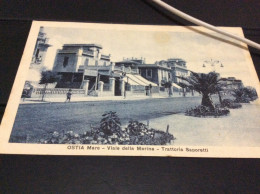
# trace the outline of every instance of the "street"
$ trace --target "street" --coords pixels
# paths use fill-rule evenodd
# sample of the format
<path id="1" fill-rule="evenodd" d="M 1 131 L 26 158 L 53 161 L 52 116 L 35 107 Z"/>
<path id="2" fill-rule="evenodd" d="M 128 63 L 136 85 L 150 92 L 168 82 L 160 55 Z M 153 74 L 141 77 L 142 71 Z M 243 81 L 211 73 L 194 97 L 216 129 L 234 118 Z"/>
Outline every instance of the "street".
<path id="1" fill-rule="evenodd" d="M 61 132 L 62 130 L 67 131 L 73 130 L 72 131 L 80 133 L 90 129 L 90 125 L 94 126 L 98 126 L 104 112 L 109 111 L 116 111 L 119 117 L 122 125 L 126 125 L 130 119 L 142 121 L 182 112 L 189 108 L 199 105 L 201 101 L 201 97 L 182 97 L 178 98 L 151 99 L 126 101 L 123 100 L 117 101 L 106 101 L 84 102 L 56 103 L 34 104 L 23 104 L 19 106 L 11 137 L 11 141 L 20 142 L 30 139 L 37 139 L 50 132 L 56 131 Z"/>

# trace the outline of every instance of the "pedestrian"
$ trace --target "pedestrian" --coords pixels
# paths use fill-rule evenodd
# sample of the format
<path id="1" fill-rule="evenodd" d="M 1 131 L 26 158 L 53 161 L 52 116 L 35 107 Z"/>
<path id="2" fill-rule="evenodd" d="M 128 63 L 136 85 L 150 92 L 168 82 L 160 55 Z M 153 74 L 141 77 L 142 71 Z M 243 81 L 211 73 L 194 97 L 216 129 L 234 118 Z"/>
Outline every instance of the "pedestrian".
<path id="1" fill-rule="evenodd" d="M 66 101 L 70 102 L 72 93 L 71 92 L 72 90 L 70 88 L 69 90 L 66 95 L 67 95 L 67 98 L 65 102 L 68 102 Z"/>

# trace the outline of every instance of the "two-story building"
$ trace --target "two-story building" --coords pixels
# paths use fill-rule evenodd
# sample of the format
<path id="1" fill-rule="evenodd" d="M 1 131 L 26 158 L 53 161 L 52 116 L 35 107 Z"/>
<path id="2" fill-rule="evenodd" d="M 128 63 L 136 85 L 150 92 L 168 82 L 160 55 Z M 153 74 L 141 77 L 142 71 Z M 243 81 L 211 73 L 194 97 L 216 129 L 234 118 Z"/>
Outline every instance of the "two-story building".
<path id="1" fill-rule="evenodd" d="M 62 49 L 58 50 L 56 56 L 53 68 L 53 71 L 58 73 L 58 74 L 62 75 L 62 79 L 57 85 L 56 87 L 61 88 L 81 88 L 83 81 L 87 79 L 90 80 L 90 85 L 92 86 L 96 80 L 98 69 L 100 69 L 96 67 L 104 67 L 105 69 L 109 69 L 108 66 L 110 66 L 110 55 L 106 55 L 102 54 L 102 46 L 97 44 L 64 44 Z"/>
<path id="2" fill-rule="evenodd" d="M 145 63 L 145 59 L 141 58 L 141 59 L 132 58 L 128 59 L 129 58 L 122 60 L 124 61 L 117 62 L 114 64 L 118 67 L 122 67 L 129 68 L 129 67 L 133 70 L 137 72 L 144 78 L 158 85 L 159 86 L 161 86 L 163 82 L 167 82 L 171 80 L 171 68 L 167 67 L 167 63 L 157 62 L 153 64 L 147 64 Z"/>

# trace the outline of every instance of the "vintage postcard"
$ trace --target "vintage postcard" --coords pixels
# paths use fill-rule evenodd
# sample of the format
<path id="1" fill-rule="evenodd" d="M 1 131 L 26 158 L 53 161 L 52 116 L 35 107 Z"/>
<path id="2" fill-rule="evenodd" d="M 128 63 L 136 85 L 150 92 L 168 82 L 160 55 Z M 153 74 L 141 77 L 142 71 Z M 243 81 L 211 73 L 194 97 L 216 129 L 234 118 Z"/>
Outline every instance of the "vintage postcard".
<path id="1" fill-rule="evenodd" d="M 247 45 L 200 27 L 132 25 L 57 22 L 47 22 L 35 21 L 32 25 L 8 104 L 0 127 L 0 153 L 17 154 L 80 155 L 145 156 L 219 157 L 260 158 L 260 105 L 258 97 L 260 93 L 259 82 Z M 241 27 L 221 27 L 226 31 L 244 37 Z"/>

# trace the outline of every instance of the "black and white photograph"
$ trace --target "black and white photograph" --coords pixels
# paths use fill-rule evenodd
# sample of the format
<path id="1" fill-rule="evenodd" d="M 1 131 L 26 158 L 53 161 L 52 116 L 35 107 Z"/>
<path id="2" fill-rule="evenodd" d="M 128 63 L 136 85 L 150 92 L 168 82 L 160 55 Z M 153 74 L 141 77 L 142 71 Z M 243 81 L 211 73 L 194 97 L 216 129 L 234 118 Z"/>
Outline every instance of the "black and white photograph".
<path id="1" fill-rule="evenodd" d="M 260 124 L 259 81 L 250 54 L 246 45 L 201 27 L 132 25 L 56 22 L 45 22 L 35 21 L 32 26 L 1 127 L 1 153 L 17 153 L 83 155 L 108 155 L 171 156 L 206 157 L 259 157 L 260 139 Z M 222 29 L 237 35 L 243 36 L 243 30 L 238 27 L 223 27 Z"/>

